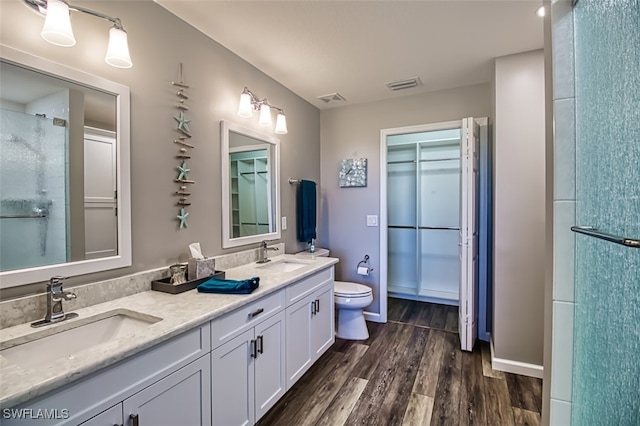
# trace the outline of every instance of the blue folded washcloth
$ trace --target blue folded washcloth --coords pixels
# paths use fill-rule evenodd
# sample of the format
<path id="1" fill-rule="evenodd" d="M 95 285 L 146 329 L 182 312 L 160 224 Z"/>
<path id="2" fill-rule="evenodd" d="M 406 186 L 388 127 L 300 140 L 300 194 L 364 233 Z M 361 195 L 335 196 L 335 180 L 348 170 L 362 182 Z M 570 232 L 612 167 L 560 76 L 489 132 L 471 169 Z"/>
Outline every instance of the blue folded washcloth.
<path id="1" fill-rule="evenodd" d="M 259 277 L 251 277 L 253 278 L 242 280 L 233 280 L 212 278 L 198 285 L 197 288 L 198 292 L 211 293 L 238 294 L 249 294 L 259 286 Z"/>

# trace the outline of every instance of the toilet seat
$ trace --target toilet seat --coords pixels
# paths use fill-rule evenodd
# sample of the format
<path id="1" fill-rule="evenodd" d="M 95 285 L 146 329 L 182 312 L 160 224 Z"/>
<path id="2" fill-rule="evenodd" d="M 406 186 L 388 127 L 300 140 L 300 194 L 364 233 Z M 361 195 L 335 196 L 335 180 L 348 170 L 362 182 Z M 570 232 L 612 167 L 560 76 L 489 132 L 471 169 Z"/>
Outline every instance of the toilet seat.
<path id="1" fill-rule="evenodd" d="M 372 289 L 364 285 L 351 282 L 334 281 L 334 294 L 336 297 L 359 298 L 364 298 L 368 297 L 372 295 Z"/>

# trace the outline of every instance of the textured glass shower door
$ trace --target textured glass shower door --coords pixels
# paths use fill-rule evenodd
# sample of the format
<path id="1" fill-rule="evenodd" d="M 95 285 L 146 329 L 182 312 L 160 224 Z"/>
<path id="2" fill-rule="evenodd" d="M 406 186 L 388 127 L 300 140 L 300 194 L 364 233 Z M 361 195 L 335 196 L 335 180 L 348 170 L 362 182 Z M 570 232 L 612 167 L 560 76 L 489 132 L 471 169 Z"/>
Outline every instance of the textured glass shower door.
<path id="1" fill-rule="evenodd" d="M 67 206 L 69 202 L 67 194 L 67 137 L 66 128 L 53 124 L 53 119 L 1 108 L 0 116 L 0 272 L 67 262 Z"/>
<path id="2" fill-rule="evenodd" d="M 576 225 L 593 227 L 603 232 L 638 239 L 640 235 L 640 0 L 579 0 L 574 10 L 576 80 Z M 640 248 L 634 248 L 576 233 L 576 251 L 572 426 L 599 425 L 640 425 Z"/>

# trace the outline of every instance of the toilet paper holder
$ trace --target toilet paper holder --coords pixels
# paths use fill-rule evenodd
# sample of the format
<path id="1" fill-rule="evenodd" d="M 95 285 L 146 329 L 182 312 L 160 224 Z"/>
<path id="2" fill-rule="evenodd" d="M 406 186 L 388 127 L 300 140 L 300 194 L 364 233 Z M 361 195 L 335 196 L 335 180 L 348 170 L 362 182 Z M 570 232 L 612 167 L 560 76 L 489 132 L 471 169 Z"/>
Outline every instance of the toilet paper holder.
<path id="1" fill-rule="evenodd" d="M 362 275 L 368 275 L 375 269 L 370 266 L 369 261 L 370 258 L 369 255 L 365 255 L 363 260 L 359 261 L 357 265 L 357 274 Z"/>

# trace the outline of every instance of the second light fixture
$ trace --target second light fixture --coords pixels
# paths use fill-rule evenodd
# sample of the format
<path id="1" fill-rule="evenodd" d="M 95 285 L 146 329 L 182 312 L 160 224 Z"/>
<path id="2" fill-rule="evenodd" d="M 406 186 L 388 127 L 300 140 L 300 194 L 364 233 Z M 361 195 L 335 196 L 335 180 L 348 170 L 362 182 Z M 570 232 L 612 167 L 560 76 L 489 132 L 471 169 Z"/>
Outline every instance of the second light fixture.
<path id="1" fill-rule="evenodd" d="M 263 127 L 270 127 L 272 124 L 271 109 L 277 110 L 276 123 L 274 131 L 277 134 L 285 134 L 288 132 L 286 122 L 286 117 L 283 109 L 275 106 L 268 103 L 266 98 L 261 100 L 246 87 L 245 87 L 240 97 L 240 101 L 237 115 L 244 118 L 249 118 L 253 116 L 253 110 L 260 111 L 258 124 Z"/>

